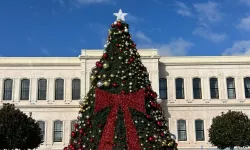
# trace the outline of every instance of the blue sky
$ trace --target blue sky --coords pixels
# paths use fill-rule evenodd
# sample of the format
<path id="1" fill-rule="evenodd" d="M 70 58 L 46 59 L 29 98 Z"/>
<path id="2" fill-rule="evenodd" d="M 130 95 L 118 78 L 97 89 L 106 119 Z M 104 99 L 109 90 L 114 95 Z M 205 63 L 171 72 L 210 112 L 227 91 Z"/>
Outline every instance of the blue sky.
<path id="1" fill-rule="evenodd" d="M 127 13 L 126 20 L 130 25 L 130 31 L 132 38 L 137 44 L 139 48 L 157 48 L 162 56 L 181 56 L 186 55 L 190 56 L 205 55 L 209 56 L 214 55 L 250 55 L 250 0 L 149 0 L 52 0 L 2 0 L 0 3 L 0 56 L 78 56 L 81 49 L 103 49 L 110 25 L 117 19 L 112 13 L 118 12 L 120 8 Z"/>

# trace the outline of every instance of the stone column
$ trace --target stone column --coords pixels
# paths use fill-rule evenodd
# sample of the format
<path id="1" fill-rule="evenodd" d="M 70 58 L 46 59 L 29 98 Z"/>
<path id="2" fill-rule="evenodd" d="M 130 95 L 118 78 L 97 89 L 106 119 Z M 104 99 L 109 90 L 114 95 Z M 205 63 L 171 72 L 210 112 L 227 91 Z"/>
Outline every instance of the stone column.
<path id="1" fill-rule="evenodd" d="M 175 102 L 176 98 L 175 91 L 175 81 L 174 77 L 169 77 L 168 75 L 167 80 L 167 88 L 168 88 L 167 92 L 168 96 L 168 100 L 171 102 Z"/>
<path id="2" fill-rule="evenodd" d="M 38 96 L 38 80 L 35 78 L 31 78 L 30 81 L 30 100 L 28 101 L 33 102 L 37 102 Z"/>
<path id="3" fill-rule="evenodd" d="M 13 89 L 14 91 L 13 92 L 14 96 L 13 94 L 14 98 L 13 96 L 13 101 L 16 103 L 20 102 L 20 91 L 21 93 L 20 88 L 21 87 L 20 83 L 21 85 L 20 78 L 14 78 L 13 81 Z"/>
<path id="4" fill-rule="evenodd" d="M 2 78 L 0 78 L 0 85 L 2 85 L 2 89 L 1 87 L 2 90 L 0 90 L 0 102 L 4 101 L 3 100 L 3 96 L 4 88 L 4 79 Z"/>
<path id="5" fill-rule="evenodd" d="M 65 92 L 64 96 L 65 94 L 64 102 L 68 102 L 72 101 L 72 80 L 74 80 L 70 78 L 66 78 L 65 81 Z"/>

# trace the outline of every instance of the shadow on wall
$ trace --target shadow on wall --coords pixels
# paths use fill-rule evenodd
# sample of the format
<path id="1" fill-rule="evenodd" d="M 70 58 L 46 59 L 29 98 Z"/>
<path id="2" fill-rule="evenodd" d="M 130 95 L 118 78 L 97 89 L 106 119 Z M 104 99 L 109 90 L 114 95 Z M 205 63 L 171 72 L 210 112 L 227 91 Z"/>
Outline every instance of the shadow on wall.
<path id="1" fill-rule="evenodd" d="M 159 78 L 163 78 L 167 79 L 168 75 L 169 77 L 169 72 L 168 72 L 166 67 L 164 63 L 160 62 L 159 63 L 159 67 L 158 69 L 160 70 L 159 74 Z M 171 115 L 168 110 L 168 100 L 166 99 L 162 99 L 162 105 L 161 105 L 164 111 L 166 119 L 169 120 L 170 117 L 171 119 Z M 176 135 L 171 133 L 171 137 L 175 140 L 176 140 Z M 167 85 L 166 86 L 167 88 Z M 166 91 L 167 93 L 167 90 Z"/>

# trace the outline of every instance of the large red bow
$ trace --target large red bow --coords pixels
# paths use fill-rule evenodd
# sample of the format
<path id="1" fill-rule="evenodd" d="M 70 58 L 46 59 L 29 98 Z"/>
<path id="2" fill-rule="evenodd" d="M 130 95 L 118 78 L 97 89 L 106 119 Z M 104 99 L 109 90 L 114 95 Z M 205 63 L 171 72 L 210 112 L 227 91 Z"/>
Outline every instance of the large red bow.
<path id="1" fill-rule="evenodd" d="M 129 150 L 141 150 L 141 148 L 136 128 L 131 117 L 129 110 L 129 108 L 132 108 L 145 114 L 146 112 L 145 107 L 144 90 L 142 89 L 136 92 L 128 94 L 113 94 L 102 90 L 97 88 L 95 91 L 95 107 L 93 111 L 98 112 L 107 107 L 111 107 L 111 110 L 108 116 L 106 125 L 105 125 L 98 148 L 100 150 L 112 150 L 114 144 L 113 139 L 114 139 L 115 125 L 117 114 L 119 107 L 120 107 L 124 114 L 124 119 L 126 130 L 126 135 L 127 145 Z"/>

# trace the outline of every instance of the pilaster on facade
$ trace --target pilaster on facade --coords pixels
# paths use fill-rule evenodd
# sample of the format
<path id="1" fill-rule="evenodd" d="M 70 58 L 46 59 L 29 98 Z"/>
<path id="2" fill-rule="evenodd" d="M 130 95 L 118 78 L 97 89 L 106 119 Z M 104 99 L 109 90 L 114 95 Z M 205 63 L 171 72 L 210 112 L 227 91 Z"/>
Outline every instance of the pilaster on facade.
<path id="1" fill-rule="evenodd" d="M 66 78 L 65 81 L 65 93 L 64 102 L 67 103 L 71 102 L 72 100 L 72 79 L 70 78 Z"/>
<path id="2" fill-rule="evenodd" d="M 21 84 L 20 78 L 14 78 L 13 81 L 13 85 L 14 93 L 13 91 L 14 96 L 13 101 L 14 99 L 14 103 L 16 103 L 20 102 L 20 93 L 21 95 L 20 91 L 21 93 L 20 86 L 21 88 L 20 82 Z"/>
<path id="3" fill-rule="evenodd" d="M 54 93 L 55 87 L 55 78 L 49 78 L 48 81 L 48 86 L 50 90 L 47 90 L 51 92 L 48 93 L 48 98 L 47 102 L 50 103 L 54 102 L 55 100 L 55 91 Z"/>
<path id="4" fill-rule="evenodd" d="M 0 86 L 2 86 L 3 87 L 2 90 L 0 90 L 0 102 L 3 102 L 4 82 L 3 80 L 5 80 L 3 78 L 0 78 Z M 1 88 L 0 89 L 1 89 Z"/>
<path id="5" fill-rule="evenodd" d="M 168 100 L 170 103 L 174 103 L 175 101 L 175 96 L 176 98 L 175 93 L 175 81 L 174 77 L 169 77 L 168 75 L 167 80 L 167 87 L 168 91 L 167 89 Z"/>
<path id="6" fill-rule="evenodd" d="M 31 78 L 30 81 L 30 89 L 29 87 L 30 91 L 30 97 L 29 101 L 32 103 L 35 103 L 37 101 L 38 97 L 38 79 L 36 78 Z"/>
<path id="7" fill-rule="evenodd" d="M 218 81 L 219 95 L 219 99 L 224 102 L 224 103 L 228 101 L 227 92 L 227 87 L 226 78 L 224 76 L 220 76 L 218 77 Z"/>
<path id="8" fill-rule="evenodd" d="M 245 93 L 244 85 L 244 81 L 243 77 L 238 76 L 235 78 L 235 82 L 236 96 L 236 100 L 237 98 L 240 102 L 244 102 L 245 100 L 245 95 L 244 97 Z"/>
<path id="9" fill-rule="evenodd" d="M 205 78 L 204 76 L 202 81 L 201 79 L 202 85 L 202 96 L 205 102 L 208 103 L 211 101 L 211 97 L 210 94 L 211 96 L 210 89 L 209 77 L 205 76 Z"/>
<path id="10" fill-rule="evenodd" d="M 194 99 L 193 98 L 193 94 L 192 81 L 192 77 L 185 77 L 184 80 L 184 90 L 185 98 L 188 103 L 192 103 Z"/>

